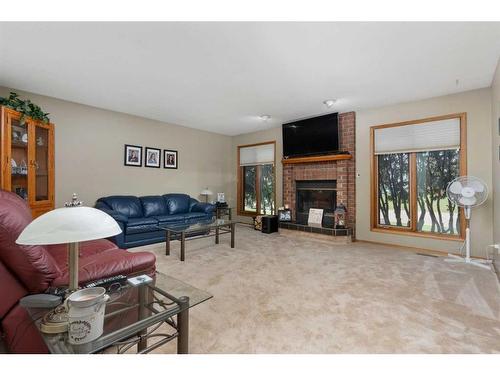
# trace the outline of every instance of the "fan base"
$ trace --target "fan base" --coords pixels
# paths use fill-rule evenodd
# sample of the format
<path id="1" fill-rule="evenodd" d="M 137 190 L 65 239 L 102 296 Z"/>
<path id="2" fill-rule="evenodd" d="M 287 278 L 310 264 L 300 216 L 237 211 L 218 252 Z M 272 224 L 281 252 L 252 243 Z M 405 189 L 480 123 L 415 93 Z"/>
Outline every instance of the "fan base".
<path id="1" fill-rule="evenodd" d="M 473 265 L 486 269 L 491 270 L 491 265 L 486 261 L 485 261 L 478 259 L 473 259 L 465 257 L 458 256 L 454 254 L 448 254 L 449 259 L 445 259 L 446 262 L 457 263 L 465 263 Z"/>

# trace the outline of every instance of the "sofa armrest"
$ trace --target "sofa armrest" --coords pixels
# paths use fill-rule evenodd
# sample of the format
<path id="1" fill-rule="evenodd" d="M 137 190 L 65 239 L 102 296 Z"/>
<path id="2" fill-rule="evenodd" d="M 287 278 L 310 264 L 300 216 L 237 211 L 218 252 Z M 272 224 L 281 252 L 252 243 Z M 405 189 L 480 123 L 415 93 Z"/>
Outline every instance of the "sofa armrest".
<path id="1" fill-rule="evenodd" d="M 215 206 L 214 205 L 209 203 L 198 202 L 194 204 L 191 209 L 191 212 L 202 212 L 207 214 L 211 214 L 215 210 Z"/>
<path id="2" fill-rule="evenodd" d="M 101 207 L 96 207 L 109 215 L 118 222 L 125 223 L 129 222 L 128 221 L 128 217 L 113 210 Z"/>

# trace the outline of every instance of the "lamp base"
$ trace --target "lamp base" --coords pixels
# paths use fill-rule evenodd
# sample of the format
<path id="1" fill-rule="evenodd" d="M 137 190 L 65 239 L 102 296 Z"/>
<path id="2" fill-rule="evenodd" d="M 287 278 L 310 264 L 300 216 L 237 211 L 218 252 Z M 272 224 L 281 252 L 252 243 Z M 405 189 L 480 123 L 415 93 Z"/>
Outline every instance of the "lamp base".
<path id="1" fill-rule="evenodd" d="M 79 288 L 78 277 L 78 272 L 79 268 L 78 264 L 79 252 L 79 245 L 78 241 L 73 243 L 68 243 L 68 254 L 69 276 L 69 291 L 71 292 L 75 291 Z"/>
<path id="2" fill-rule="evenodd" d="M 66 310 L 63 304 L 43 316 L 40 326 L 40 331 L 44 333 L 53 334 L 66 332 L 68 329 L 68 315 Z"/>

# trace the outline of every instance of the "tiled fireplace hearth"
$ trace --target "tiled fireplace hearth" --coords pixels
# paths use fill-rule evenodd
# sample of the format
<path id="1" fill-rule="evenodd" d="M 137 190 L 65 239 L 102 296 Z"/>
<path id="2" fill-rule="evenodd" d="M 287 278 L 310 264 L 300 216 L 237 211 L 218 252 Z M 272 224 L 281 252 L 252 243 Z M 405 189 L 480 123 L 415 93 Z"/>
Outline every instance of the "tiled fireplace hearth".
<path id="1" fill-rule="evenodd" d="M 355 214 L 356 209 L 355 204 L 355 183 L 356 179 L 355 172 L 355 112 L 339 113 L 339 133 L 340 137 L 339 142 L 340 149 L 349 153 L 353 158 L 346 160 L 320 161 L 301 163 L 288 163 L 283 165 L 283 196 L 284 204 L 288 206 L 292 209 L 293 220 L 303 221 L 303 215 L 297 215 L 297 197 L 297 185 L 300 190 L 303 186 L 307 186 L 308 181 L 318 183 L 320 187 L 328 181 L 334 182 L 334 185 L 325 185 L 325 189 L 335 187 L 335 197 L 337 205 L 343 203 L 347 210 L 346 222 L 347 227 L 351 229 L 352 238 L 355 239 L 355 225 L 356 221 Z M 325 199 L 333 199 L 333 194 L 330 196 L 324 192 L 316 195 L 319 204 L 325 203 Z M 324 225 L 329 227 L 332 219 L 330 215 L 330 219 L 325 218 Z"/>

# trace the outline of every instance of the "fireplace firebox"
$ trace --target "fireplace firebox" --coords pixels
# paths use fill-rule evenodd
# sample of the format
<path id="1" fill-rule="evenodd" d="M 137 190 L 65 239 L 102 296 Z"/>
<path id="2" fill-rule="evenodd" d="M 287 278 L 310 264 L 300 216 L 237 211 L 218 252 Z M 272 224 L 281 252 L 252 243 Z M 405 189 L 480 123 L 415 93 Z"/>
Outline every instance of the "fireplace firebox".
<path id="1" fill-rule="evenodd" d="M 334 211 L 336 207 L 337 188 L 336 184 L 336 180 L 308 180 L 306 181 L 296 181 L 296 223 L 306 225 L 308 221 L 309 209 L 312 208 L 324 209 L 322 227 L 333 228 L 334 224 Z"/>

